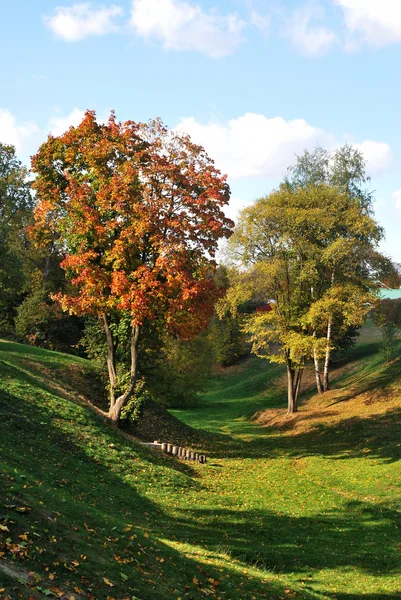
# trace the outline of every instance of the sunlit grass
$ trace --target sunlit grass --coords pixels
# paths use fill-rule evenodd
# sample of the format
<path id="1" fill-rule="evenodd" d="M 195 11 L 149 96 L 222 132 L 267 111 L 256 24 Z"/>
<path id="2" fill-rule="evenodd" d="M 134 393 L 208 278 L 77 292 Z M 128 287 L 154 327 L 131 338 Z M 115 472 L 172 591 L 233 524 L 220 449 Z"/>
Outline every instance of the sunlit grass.
<path id="1" fill-rule="evenodd" d="M 218 598 L 227 600 L 285 598 L 356 600 L 360 598 L 390 600 L 401 596 L 400 479 L 401 370 L 399 361 L 386 366 L 371 339 L 361 343 L 334 376 L 334 390 L 322 398 L 304 396 L 299 415 L 292 423 L 284 417 L 286 398 L 281 368 L 255 358 L 215 374 L 198 408 L 173 412 L 199 432 L 199 444 L 209 457 L 207 465 L 186 465 L 142 448 L 107 425 L 83 402 L 94 375 L 87 361 L 6 342 L 0 344 L 0 498 L 3 506 L 1 539 L 0 589 L 14 587 L 11 598 L 67 593 L 76 597 L 155 600 Z M 1 565 L 11 565 L 21 576 L 33 570 L 40 579 L 29 585 L 2 573 Z M 251 419 L 254 413 L 267 408 L 274 417 L 273 425 L 262 426 Z"/>

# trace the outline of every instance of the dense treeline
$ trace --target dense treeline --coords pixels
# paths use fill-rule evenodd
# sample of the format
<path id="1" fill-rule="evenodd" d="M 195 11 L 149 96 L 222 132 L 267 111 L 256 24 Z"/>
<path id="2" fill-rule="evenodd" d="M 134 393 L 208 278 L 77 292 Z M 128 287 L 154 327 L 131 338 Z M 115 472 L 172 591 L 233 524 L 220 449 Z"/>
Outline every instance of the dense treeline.
<path id="1" fill-rule="evenodd" d="M 193 144 L 188 137 L 169 132 L 159 120 L 144 124 L 117 122 L 113 114 L 106 125 L 99 125 L 91 111 L 79 126 L 43 144 L 32 161 L 33 180 L 10 146 L 0 145 L 0 335 L 52 349 L 86 356 L 96 363 L 110 399 L 109 416 L 114 423 L 135 409 L 135 397 L 145 393 L 166 406 L 188 406 L 194 404 L 214 365 L 229 366 L 250 351 L 288 367 L 288 411 L 295 411 L 305 366 L 314 365 L 318 393 L 328 390 L 331 352 L 352 346 L 359 326 L 376 301 L 379 281 L 399 281 L 393 267 L 376 249 L 384 233 L 372 217 L 372 196 L 362 154 L 348 145 L 331 154 L 319 147 L 298 157 L 278 189 L 243 211 L 229 245 L 228 266 L 217 266 L 214 258 L 219 239 L 231 236 L 233 223 L 224 216 L 223 208 L 230 198 L 228 185 L 203 149 Z M 390 342 L 400 318 L 396 309 L 383 306 L 376 314 Z M 256 311 L 256 307 L 269 305 L 272 311 Z"/>
<path id="2" fill-rule="evenodd" d="M 194 404 L 214 364 L 228 365 L 244 353 L 245 347 L 237 319 L 227 318 L 221 322 L 213 314 L 214 300 L 224 292 L 225 276 L 217 272 L 213 257 L 219 238 L 230 233 L 231 224 L 220 208 L 229 198 L 228 186 L 202 148 L 193 145 L 187 137 L 172 134 L 158 121 L 147 124 L 117 123 L 113 115 L 106 126 L 96 124 L 94 113 L 88 113 L 82 124 L 59 138 L 49 138 L 33 160 L 34 179 L 30 180 L 27 170 L 16 157 L 14 147 L 0 145 L 1 161 L 0 334 L 47 348 L 87 356 L 97 363 L 111 399 L 111 408 L 120 404 L 113 414 L 113 421 L 118 422 L 121 408 L 135 392 L 138 381 L 157 400 L 169 406 Z M 78 149 L 78 154 L 72 157 L 72 146 Z M 83 147 L 89 150 L 83 157 Z"/>

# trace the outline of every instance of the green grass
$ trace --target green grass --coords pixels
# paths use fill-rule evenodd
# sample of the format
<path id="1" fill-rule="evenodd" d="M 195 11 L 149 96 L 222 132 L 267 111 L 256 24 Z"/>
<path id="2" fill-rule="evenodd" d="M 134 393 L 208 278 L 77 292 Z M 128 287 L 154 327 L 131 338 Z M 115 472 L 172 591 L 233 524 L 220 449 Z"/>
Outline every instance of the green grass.
<path id="1" fill-rule="evenodd" d="M 19 598 L 66 597 L 164 600 L 212 598 L 224 600 L 249 600 L 289 598 L 354 600 L 393 599 L 401 596 L 401 478 L 399 474 L 401 407 L 401 363 L 383 365 L 374 340 L 364 339 L 351 354 L 350 365 L 337 373 L 336 390 L 318 409 L 325 414 L 341 407 L 333 422 L 300 421 L 295 428 L 259 426 L 250 419 L 254 411 L 285 406 L 285 394 L 281 385 L 281 369 L 254 358 L 214 376 L 198 408 L 173 413 L 199 431 L 199 445 L 210 457 L 207 465 L 185 465 L 143 448 L 105 424 L 75 390 L 90 394 L 94 376 L 87 361 L 7 342 L 0 342 L 0 501 L 0 525 L 7 528 L 0 533 L 0 597 Z M 306 402 L 300 418 L 315 415 Z M 376 403 L 366 404 L 366 393 L 381 399 Z M 2 564 L 15 570 L 14 576 L 3 571 Z M 29 570 L 38 575 L 24 582 Z"/>

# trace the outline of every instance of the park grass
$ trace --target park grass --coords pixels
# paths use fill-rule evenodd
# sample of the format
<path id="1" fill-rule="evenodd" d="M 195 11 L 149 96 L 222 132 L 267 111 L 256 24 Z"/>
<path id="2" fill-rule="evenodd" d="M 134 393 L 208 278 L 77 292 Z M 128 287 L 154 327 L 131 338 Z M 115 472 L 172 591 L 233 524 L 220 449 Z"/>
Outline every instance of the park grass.
<path id="1" fill-rule="evenodd" d="M 335 372 L 333 391 L 320 398 L 305 391 L 299 416 L 289 420 L 284 416 L 285 396 L 281 368 L 253 358 L 215 374 L 198 407 L 173 413 L 196 430 L 197 447 L 210 456 L 207 465 L 187 465 L 150 451 L 104 423 L 100 415 L 86 403 L 96 395 L 95 376 L 86 360 L 1 341 L 0 347 L 0 498 L 2 507 L 0 541 L 0 599 L 58 597 L 163 600 L 210 598 L 230 600 L 251 600 L 283 598 L 357 600 L 388 600 L 401 597 L 400 431 L 401 417 L 401 361 L 385 365 L 378 352 L 377 332 L 372 328 Z"/>
<path id="2" fill-rule="evenodd" d="M 221 467 L 220 474 L 207 473 L 217 496 L 223 499 L 223 522 L 227 517 L 227 511 L 238 510 L 227 533 L 231 555 L 246 563 L 276 574 L 294 591 L 306 590 L 315 598 L 358 599 L 391 599 L 401 597 L 401 477 L 399 469 L 401 454 L 401 359 L 385 365 L 380 354 L 378 330 L 369 323 L 359 342 L 346 359 L 338 360 L 333 379 L 333 390 L 320 397 L 309 392 L 303 395 L 299 413 L 292 418 L 285 415 L 285 390 L 280 369 L 254 358 L 219 375 L 211 383 L 198 410 L 174 412 L 192 427 L 212 430 L 220 440 L 214 444 L 215 460 Z M 219 422 L 218 413 L 225 415 Z M 256 420 L 250 417 L 257 411 Z"/>

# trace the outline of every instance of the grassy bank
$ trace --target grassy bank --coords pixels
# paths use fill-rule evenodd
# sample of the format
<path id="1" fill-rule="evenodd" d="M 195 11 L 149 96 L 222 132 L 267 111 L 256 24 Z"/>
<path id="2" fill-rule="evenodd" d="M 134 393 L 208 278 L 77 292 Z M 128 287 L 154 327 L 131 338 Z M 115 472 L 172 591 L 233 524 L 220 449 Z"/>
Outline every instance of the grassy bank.
<path id="1" fill-rule="evenodd" d="M 0 525 L 0 597 L 17 598 L 67 597 L 84 598 L 195 599 L 208 597 L 229 600 L 275 598 L 391 599 L 401 597 L 400 480 L 401 363 L 383 365 L 377 353 L 377 345 L 367 337 L 354 351 L 349 362 L 338 365 L 334 391 L 319 399 L 306 390 L 299 415 L 290 421 L 283 415 L 284 393 L 281 369 L 254 358 L 215 375 L 198 408 L 174 413 L 198 431 L 197 446 L 211 457 L 207 465 L 186 465 L 155 453 L 109 427 L 86 403 L 95 393 L 90 365 L 83 360 L 7 342 L 0 342 L 0 498 L 2 507 Z M 250 419 L 259 410 L 258 422 Z"/>

